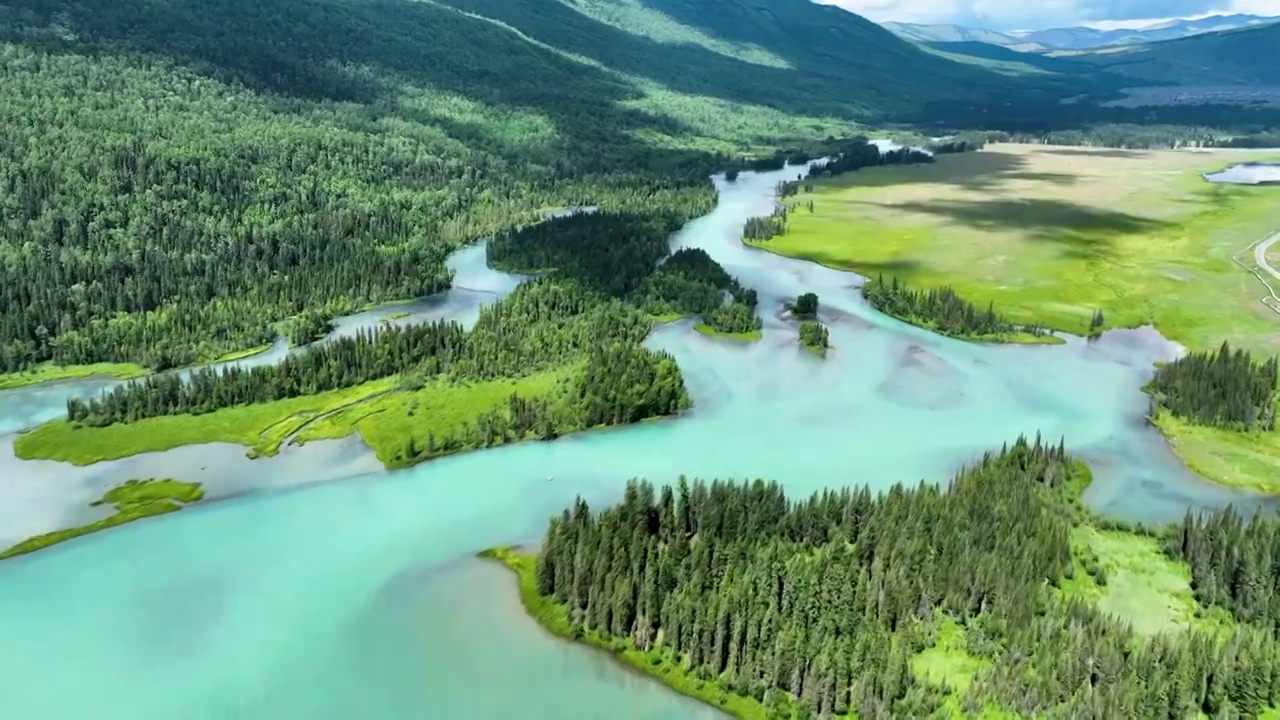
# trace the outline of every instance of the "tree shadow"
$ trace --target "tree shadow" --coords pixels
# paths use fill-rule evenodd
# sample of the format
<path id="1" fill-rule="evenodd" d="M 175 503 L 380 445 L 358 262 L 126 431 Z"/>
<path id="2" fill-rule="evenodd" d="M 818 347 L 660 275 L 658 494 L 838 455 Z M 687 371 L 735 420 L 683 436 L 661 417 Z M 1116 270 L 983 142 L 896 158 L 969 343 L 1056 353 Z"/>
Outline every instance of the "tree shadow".
<path id="1" fill-rule="evenodd" d="M 1104 149 L 1098 148 L 1088 149 L 1066 148 L 1046 148 L 1039 151 L 1051 154 L 1063 156 L 1096 157 L 1123 159 L 1128 159 L 1144 157 L 1145 153 L 1138 151 L 1119 149 Z"/>
<path id="2" fill-rule="evenodd" d="M 1092 208 L 1060 200 L 1022 198 L 973 201 L 944 201 L 903 203 L 886 206 L 898 211 L 943 217 L 947 222 L 987 231 L 1018 231 L 1033 241 L 1050 243 L 1060 247 L 1065 257 L 1093 260 L 1108 260 L 1114 257 L 1115 241 L 1118 237 L 1154 232 L 1169 226 L 1168 222 L 1115 211 Z"/>
<path id="3" fill-rule="evenodd" d="M 1043 172 L 1026 170 L 1030 162 L 1026 154 L 986 150 L 978 152 L 939 156 L 937 162 L 927 165 L 884 166 L 856 171 L 836 178 L 828 183 L 866 188 L 882 188 L 913 184 L 928 184 L 945 185 L 977 192 L 993 191 L 1013 181 L 1039 182 L 1062 186 L 1072 185 L 1079 181 L 1078 177 L 1070 173 Z"/>
<path id="4" fill-rule="evenodd" d="M 587 140 L 651 148 L 627 131 L 693 132 L 677 120 L 627 106 L 645 95 L 636 83 L 533 42 L 498 23 L 431 2 L 400 0 L 275 0 L 266 4 L 255 0 L 170 0 L 166 2 L 120 1 L 107 12 L 74 0 L 15 0 L 0 27 L 0 38 L 48 52 L 163 58 L 203 75 L 265 92 L 280 100 L 280 108 L 299 111 L 298 101 L 360 105 L 368 117 L 391 115 L 438 125 L 465 140 L 485 136 L 486 128 L 400 102 L 404 90 L 415 87 L 447 92 L 494 108 L 539 114 L 549 119 L 566 143 Z M 495 147 L 522 142 L 523 138 L 484 137 L 484 142 Z"/>

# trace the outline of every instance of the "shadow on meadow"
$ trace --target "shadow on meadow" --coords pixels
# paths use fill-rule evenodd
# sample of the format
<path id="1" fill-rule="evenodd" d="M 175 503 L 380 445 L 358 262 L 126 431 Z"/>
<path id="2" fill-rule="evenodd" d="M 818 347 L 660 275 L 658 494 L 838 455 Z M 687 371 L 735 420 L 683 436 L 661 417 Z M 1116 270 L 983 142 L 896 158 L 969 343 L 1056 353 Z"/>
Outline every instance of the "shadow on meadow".
<path id="1" fill-rule="evenodd" d="M 1084 259 L 1111 259 L 1115 251 L 1115 241 L 1118 237 L 1155 232 L 1172 225 L 1167 222 L 1133 215 L 1123 212 L 1093 208 L 1061 200 L 1034 198 L 979 200 L 940 200 L 929 202 L 911 202 L 879 206 L 905 213 L 931 215 L 943 219 L 946 223 L 965 226 L 988 232 L 1019 232 L 1032 241 L 1056 244 L 1066 256 Z"/>
<path id="2" fill-rule="evenodd" d="M 1028 170 L 1031 160 L 1027 154 L 986 150 L 956 155 L 944 155 L 935 163 L 927 165 L 884 166 L 860 170 L 823 181 L 824 186 L 842 188 L 884 188 L 914 184 L 927 185 L 945 185 L 978 192 L 989 192 L 1013 182 L 1045 183 L 1061 186 L 1075 185 L 1080 179 L 1076 174 Z"/>

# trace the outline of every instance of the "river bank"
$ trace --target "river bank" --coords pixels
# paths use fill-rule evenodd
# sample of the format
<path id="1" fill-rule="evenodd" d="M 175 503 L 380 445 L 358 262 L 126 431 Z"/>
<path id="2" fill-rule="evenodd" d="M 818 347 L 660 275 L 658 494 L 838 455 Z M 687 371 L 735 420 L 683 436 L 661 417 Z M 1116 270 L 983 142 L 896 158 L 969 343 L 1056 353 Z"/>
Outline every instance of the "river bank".
<path id="1" fill-rule="evenodd" d="M 628 477 L 772 478 L 797 497 L 850 484 L 881 492 L 896 482 L 946 482 L 957 468 L 1022 432 L 1062 438 L 1095 472 L 1083 501 L 1099 514 L 1156 523 L 1231 503 L 1247 511 L 1276 508 L 1275 499 L 1213 486 L 1187 471 L 1144 419 L 1148 403 L 1140 390 L 1155 362 L 1176 358 L 1178 349 L 1150 329 L 1114 330 L 1091 342 L 1069 337 L 1057 346 L 982 345 L 944 338 L 872 311 L 858 291 L 860 277 L 752 250 L 740 242 L 742 224 L 772 208 L 776 184 L 799 169 L 743 174 L 733 184 L 716 177 L 721 199 L 712 213 L 689 223 L 671 238 L 671 248 L 700 247 L 760 296 L 761 340 L 742 343 L 701 336 L 687 319 L 655 327 L 644 344 L 675 356 L 695 405 L 678 419 L 476 451 L 389 472 L 357 438 L 283 447 L 276 456 L 248 460 L 243 446 L 220 443 L 182 447 L 81 467 L 59 462 L 17 460 L 0 439 L 0 530 L 16 539 L 81 522 L 76 514 L 109 488 L 131 477 L 173 477 L 202 484 L 207 499 L 175 513 L 98 533 L 0 563 L 0 635 L 7 639 L 0 674 L 16 691 L 0 693 L 0 712 L 17 717 L 92 716 L 106 720 L 224 720 L 229 716 L 270 716 L 280 720 L 419 715 L 426 698 L 434 715 L 588 720 L 606 712 L 617 720 L 701 718 L 702 709 L 672 703 L 668 693 L 639 689 L 636 678 L 588 665 L 580 650 L 553 641 L 525 620 L 495 620 L 497 587 L 487 580 L 406 584 L 406 574 L 440 577 L 482 548 L 523 543 L 544 533 L 547 519 L 580 496 L 595 507 L 617 501 Z M 806 291 L 822 297 L 818 315 L 839 350 L 820 360 L 796 343 L 796 325 L 773 312 Z M 477 699 L 472 687 L 505 688 Z"/>

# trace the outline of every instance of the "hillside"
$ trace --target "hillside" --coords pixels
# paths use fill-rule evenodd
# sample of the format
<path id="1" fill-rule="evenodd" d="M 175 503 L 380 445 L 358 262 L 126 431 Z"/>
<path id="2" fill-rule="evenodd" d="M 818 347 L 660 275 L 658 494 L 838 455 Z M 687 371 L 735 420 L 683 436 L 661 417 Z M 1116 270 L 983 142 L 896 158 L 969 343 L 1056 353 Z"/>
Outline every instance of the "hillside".
<path id="1" fill-rule="evenodd" d="M 1122 45 L 1131 45 L 1183 38 L 1208 33 L 1280 22 L 1280 17 L 1265 17 L 1241 14 L 1212 16 L 1193 20 L 1173 20 L 1141 28 L 1105 30 L 1084 27 L 1056 28 L 1009 34 L 1016 39 L 1054 49 L 1088 49 Z"/>
<path id="2" fill-rule="evenodd" d="M 1280 23 L 1255 27 L 1205 34 L 1173 40 L 1128 47 L 1110 48 L 1068 55 L 1073 59 L 1083 61 L 1154 84 L 1185 85 L 1280 85 Z"/>
<path id="3" fill-rule="evenodd" d="M 328 317 L 381 301 L 425 295 L 450 283 L 442 259 L 456 246 L 529 221 L 540 209 L 568 204 L 686 208 L 727 155 L 854 131 L 853 122 L 907 121 L 957 105 L 975 111 L 1013 96 L 1044 103 L 1082 88 L 1080 82 L 1013 81 L 995 72 L 938 57 L 853 14 L 799 0 L 449 0 L 443 2 L 396 0 L 207 0 L 121 0 L 105 7 L 73 0 L 12 0 L 0 5 L 0 224 L 0 374 L 52 360 L 58 365 L 137 361 L 161 369 L 270 343 L 280 321 L 309 310 Z"/>
<path id="4" fill-rule="evenodd" d="M 1046 46 L 1009 34 L 987 29 L 975 28 L 949 24 L 920 24 L 896 22 L 886 22 L 882 25 L 902 38 L 921 43 L 948 43 L 973 42 L 1005 47 L 1018 51 L 1029 52 L 1045 50 Z"/>

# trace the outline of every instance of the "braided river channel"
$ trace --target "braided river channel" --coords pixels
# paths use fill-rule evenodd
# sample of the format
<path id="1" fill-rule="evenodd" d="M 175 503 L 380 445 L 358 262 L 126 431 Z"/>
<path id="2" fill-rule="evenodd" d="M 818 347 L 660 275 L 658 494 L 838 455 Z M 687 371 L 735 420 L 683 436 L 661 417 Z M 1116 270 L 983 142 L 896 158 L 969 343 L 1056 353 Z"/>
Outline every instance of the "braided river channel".
<path id="1" fill-rule="evenodd" d="M 1172 520 L 1192 509 L 1232 503 L 1248 511 L 1275 501 L 1210 485 L 1185 469 L 1143 419 L 1148 404 L 1140 389 L 1156 362 L 1175 358 L 1181 350 L 1150 329 L 1112 331 L 1091 344 L 1075 337 L 1058 346 L 996 346 L 946 339 L 876 313 L 858 294 L 861 277 L 743 247 L 739 239 L 746 218 L 771 212 L 776 184 L 804 170 L 793 166 L 773 173 L 744 173 L 732 184 L 717 176 L 718 206 L 673 236 L 672 247 L 702 247 L 760 296 L 764 339 L 746 344 L 701 336 L 688 320 L 656 327 L 647 344 L 674 353 L 697 405 L 681 418 L 459 455 L 392 472 L 385 471 L 357 438 L 283 448 L 277 457 L 248 460 L 241 446 L 212 443 L 82 467 L 13 458 L 12 433 L 62 414 L 67 395 L 96 393 L 111 382 L 85 381 L 0 392 L 0 545 L 96 518 L 87 503 L 127 477 L 171 477 L 204 483 L 209 499 L 182 511 L 85 537 L 0 563 L 0 718 L 142 720 L 389 718 L 567 720 L 700 720 L 721 715 L 624 669 L 602 654 L 552 638 L 523 614 L 509 571 L 473 558 L 483 547 L 537 541 L 550 518 L 580 495 L 595 507 L 620 498 L 628 477 L 668 483 L 679 477 L 777 479 L 795 496 L 842 486 L 946 481 L 957 468 L 1021 434 L 1060 438 L 1095 470 L 1086 503 L 1104 514 L 1146 521 Z M 437 297 L 345 318 L 336 333 L 381 322 L 447 317 L 473 323 L 480 306 L 508 293 L 521 279 L 486 269 L 482 245 L 454 255 L 455 289 Z M 795 324 L 781 318 L 781 303 L 807 291 L 817 292 L 835 349 L 823 361 L 798 347 Z M 288 351 L 279 346 L 243 362 L 272 362 Z"/>

